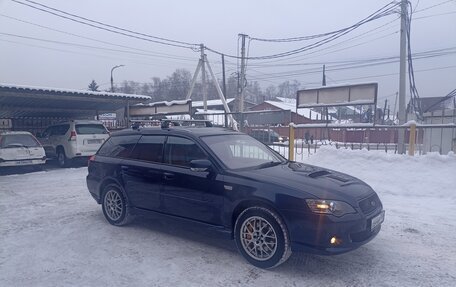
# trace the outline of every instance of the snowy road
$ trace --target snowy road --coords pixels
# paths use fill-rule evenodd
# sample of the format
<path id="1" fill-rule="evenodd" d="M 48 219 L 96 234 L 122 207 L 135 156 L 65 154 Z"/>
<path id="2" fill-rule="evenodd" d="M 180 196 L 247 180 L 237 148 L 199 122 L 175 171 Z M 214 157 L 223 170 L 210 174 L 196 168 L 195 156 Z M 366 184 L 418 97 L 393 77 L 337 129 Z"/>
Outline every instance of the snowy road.
<path id="1" fill-rule="evenodd" d="M 237 253 L 232 242 L 202 235 L 198 230 L 183 224 L 172 224 L 168 221 L 139 221 L 122 228 L 111 226 L 104 219 L 100 208 L 90 196 L 85 185 L 86 167 L 25 174 L 0 176 L 0 286 L 243 286 L 257 284 L 261 286 L 456 286 L 456 164 L 456 155 L 443 156 L 433 155 L 411 158 L 377 152 L 336 150 L 324 148 L 304 161 L 349 173 L 366 181 L 378 192 L 387 212 L 382 231 L 373 241 L 353 252 L 333 257 L 294 255 L 288 262 L 273 270 L 265 271 L 249 265 Z"/>

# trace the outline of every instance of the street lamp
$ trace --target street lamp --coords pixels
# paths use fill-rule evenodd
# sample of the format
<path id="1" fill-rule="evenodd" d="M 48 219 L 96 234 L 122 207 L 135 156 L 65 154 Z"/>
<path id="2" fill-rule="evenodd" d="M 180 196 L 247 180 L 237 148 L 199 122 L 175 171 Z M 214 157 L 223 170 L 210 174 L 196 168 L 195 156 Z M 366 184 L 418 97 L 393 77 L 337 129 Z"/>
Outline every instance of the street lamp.
<path id="1" fill-rule="evenodd" d="M 111 70 L 111 92 L 114 92 L 113 77 L 113 73 L 114 69 L 121 67 L 123 67 L 126 65 L 116 65 L 118 66 L 114 66 Z"/>

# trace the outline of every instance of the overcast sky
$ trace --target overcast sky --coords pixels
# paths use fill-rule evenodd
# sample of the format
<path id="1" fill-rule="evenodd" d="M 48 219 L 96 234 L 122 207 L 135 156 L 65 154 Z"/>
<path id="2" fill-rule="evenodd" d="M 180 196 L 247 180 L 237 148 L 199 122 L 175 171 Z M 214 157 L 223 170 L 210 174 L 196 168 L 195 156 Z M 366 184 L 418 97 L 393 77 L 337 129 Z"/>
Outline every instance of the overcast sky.
<path id="1" fill-rule="evenodd" d="M 0 83 L 5 83 L 78 89 L 86 89 L 91 80 L 95 79 L 104 90 L 109 88 L 110 71 L 113 66 L 121 64 L 127 65 L 114 71 L 115 83 L 127 80 L 146 82 L 155 76 L 164 78 L 180 67 L 194 72 L 200 54 L 187 48 L 173 47 L 131 38 L 90 27 L 51 15 L 8 0 L 0 0 Z M 94 20 L 147 34 L 189 43 L 202 43 L 211 48 L 229 55 L 237 55 L 238 33 L 244 33 L 259 38 L 281 38 L 303 36 L 332 31 L 352 25 L 390 2 L 382 0 L 274 1 L 264 0 L 196 1 L 96 0 L 34 0 L 42 4 Z M 394 21 L 399 15 L 391 15 L 367 24 L 331 43 L 314 50 L 291 57 L 278 60 L 252 60 L 248 61 L 247 80 L 258 80 L 263 87 L 289 80 L 299 80 L 303 87 L 317 86 L 321 80 L 321 73 L 314 70 L 327 62 L 327 84 L 375 81 L 379 83 L 379 101 L 389 98 L 392 102 L 398 89 L 399 63 L 333 71 L 335 61 L 355 60 L 399 56 L 399 37 L 400 21 Z M 439 49 L 456 48 L 456 0 L 411 0 L 416 12 L 412 23 L 411 46 L 414 53 Z M 417 86 L 422 97 L 445 95 L 456 87 L 456 49 L 443 56 L 416 60 L 414 64 Z M 280 43 L 269 43 L 250 41 L 249 55 L 254 57 L 273 54 L 299 48 L 312 42 Z M 221 77 L 220 56 L 207 51 L 208 58 L 218 76 Z M 227 58 L 227 74 L 233 73 L 236 69 L 236 60 Z M 105 43 L 79 37 L 75 35 L 96 39 Z M 299 66 L 280 66 L 284 64 L 302 64 Z"/>

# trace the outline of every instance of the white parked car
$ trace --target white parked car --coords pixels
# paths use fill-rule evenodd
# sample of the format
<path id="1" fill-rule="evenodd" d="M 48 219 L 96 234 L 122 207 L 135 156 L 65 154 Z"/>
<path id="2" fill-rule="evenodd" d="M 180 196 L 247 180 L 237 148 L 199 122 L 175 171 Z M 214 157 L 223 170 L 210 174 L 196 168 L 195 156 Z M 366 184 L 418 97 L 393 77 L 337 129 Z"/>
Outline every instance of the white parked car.
<path id="1" fill-rule="evenodd" d="M 50 126 L 41 134 L 37 137 L 45 149 L 47 158 L 56 158 L 60 167 L 70 166 L 72 160 L 80 158 L 87 158 L 95 154 L 99 148 L 109 137 L 109 133 L 105 126 L 100 121 L 90 120 L 70 120 L 72 121 L 64 122 Z"/>
<path id="2" fill-rule="evenodd" d="M 32 165 L 41 167 L 46 161 L 45 151 L 39 142 L 31 133 L 23 131 L 16 131 L 12 132 L 0 132 L 0 167 L 15 166 L 30 166 Z"/>

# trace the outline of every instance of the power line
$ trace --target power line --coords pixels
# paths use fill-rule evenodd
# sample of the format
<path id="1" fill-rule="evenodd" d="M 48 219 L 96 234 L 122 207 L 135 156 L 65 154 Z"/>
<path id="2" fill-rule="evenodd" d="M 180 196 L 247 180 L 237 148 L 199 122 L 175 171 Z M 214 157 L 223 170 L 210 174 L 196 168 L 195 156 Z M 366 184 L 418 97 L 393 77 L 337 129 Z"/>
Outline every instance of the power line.
<path id="1" fill-rule="evenodd" d="M 267 65 L 259 64 L 250 66 L 258 68 L 282 67 L 295 66 L 320 66 L 325 64 L 330 65 L 334 64 L 336 68 L 341 65 L 354 64 L 360 64 L 373 63 L 382 61 L 393 60 L 397 61 L 399 58 L 399 56 L 387 56 L 385 57 L 381 57 L 365 59 L 356 59 L 333 61 L 313 62 L 301 63 L 285 64 Z M 419 59 L 450 55 L 456 53 L 456 47 L 451 47 L 449 48 L 430 50 L 413 54 L 412 55 L 413 59 Z M 320 67 L 317 68 L 320 69 Z"/>
<path id="2" fill-rule="evenodd" d="M 3 14 L 0 14 L 0 16 L 5 18 L 23 23 L 31 25 L 52 31 L 84 39 L 101 43 L 110 45 L 129 49 L 149 53 L 147 54 L 152 54 L 149 50 L 146 50 L 133 47 L 114 43 L 97 39 L 65 31 L 57 29 L 47 26 L 35 23 L 14 17 Z M 153 54 L 162 55 L 174 57 L 177 59 L 178 58 L 190 60 L 194 61 L 194 58 L 186 57 L 164 53 L 158 52 L 153 52 Z"/>
<path id="3" fill-rule="evenodd" d="M 418 13 L 424 11 L 440 6 L 450 2 L 454 2 L 454 0 L 449 0 L 433 5 L 430 6 L 416 11 L 414 11 L 414 13 Z"/>
<path id="4" fill-rule="evenodd" d="M 7 40 L 0 39 L 1 42 L 5 42 L 15 44 L 17 44 L 29 47 L 33 47 L 50 50 L 59 52 L 75 54 L 94 57 L 101 58 L 113 59 L 117 60 L 122 59 L 129 61 L 129 62 L 138 64 L 143 65 L 155 67 L 155 66 L 159 65 L 168 67 L 170 65 L 168 64 L 147 63 L 143 61 L 137 61 L 137 59 L 133 60 L 132 58 L 121 57 L 117 57 L 104 55 L 89 53 L 85 53 L 68 50 L 61 49 L 44 46 L 25 43 L 15 41 Z M 181 64 L 189 65 L 189 63 L 182 63 L 181 61 Z"/>
<path id="5" fill-rule="evenodd" d="M 395 76 L 396 76 L 400 73 L 389 73 L 387 74 L 381 74 L 371 75 L 360 77 L 350 78 L 340 79 L 339 82 L 346 81 L 376 78 L 380 77 Z M 450 66 L 436 67 L 427 69 L 417 70 L 414 72 L 425 72 L 438 70 L 451 69 L 456 68 L 456 65 L 452 65 Z M 303 85 L 321 85 L 321 80 L 317 82 L 306 83 Z M 256 78 L 252 77 L 251 79 L 257 81 L 266 81 L 261 78 Z"/>
<path id="6" fill-rule="evenodd" d="M 150 42 L 174 47 L 185 48 L 190 49 L 195 51 L 198 49 L 196 44 L 187 43 L 158 37 L 137 32 L 107 24 L 82 17 L 53 8 L 36 2 L 27 0 L 23 0 L 58 12 L 67 15 L 77 18 L 76 19 L 53 12 L 39 7 L 16 0 L 10 0 L 14 2 L 49 14 L 75 22 L 95 28 L 107 31 L 129 37 Z M 159 39 L 164 41 L 152 40 L 154 39 Z M 177 43 L 184 43 L 182 44 L 175 44 Z M 95 23 L 97 24 L 90 24 Z M 169 42 L 162 42 L 167 41 Z"/>
<path id="7" fill-rule="evenodd" d="M 328 52 L 317 55 L 311 57 L 307 57 L 313 54 L 320 53 L 320 52 L 350 41 L 356 38 L 360 39 L 365 37 L 358 37 L 356 36 L 346 40 L 347 41 L 340 42 L 336 44 L 328 46 L 328 47 L 298 56 L 288 58 L 287 60 L 296 59 L 294 60 L 299 59 L 300 60 L 318 57 L 346 50 L 363 45 L 372 43 L 374 41 L 382 39 L 389 37 L 398 33 L 398 31 L 394 31 L 396 32 L 391 33 L 366 41 L 356 44 L 344 47 L 339 49 L 328 51 Z M 257 66 L 268 66 L 264 64 L 283 62 L 283 60 L 271 60 L 273 61 L 268 61 L 259 63 L 253 65 Z M 273 64 L 273 66 L 287 65 L 289 63 L 285 62 L 283 63 L 285 64 Z M 296 61 L 292 62 L 294 64 L 295 62 Z"/>
<path id="8" fill-rule="evenodd" d="M 351 69 L 370 67 L 381 65 L 396 63 L 399 59 L 396 55 L 391 57 L 378 58 L 370 59 L 366 59 L 351 61 L 340 61 L 334 63 L 340 63 L 326 69 L 326 71 L 337 71 Z M 254 69 L 250 67 L 250 70 L 260 73 L 269 77 L 263 77 L 263 79 L 267 78 L 286 77 L 296 76 L 308 74 L 317 74 L 321 73 L 320 68 L 321 64 L 328 64 L 327 62 L 325 63 L 312 63 L 317 66 L 319 66 L 315 68 L 282 72 L 272 73 L 264 73 Z M 456 54 L 456 47 L 447 49 L 433 50 L 415 54 L 413 57 L 418 60 L 431 58 L 444 56 L 454 54 Z"/>
<path id="9" fill-rule="evenodd" d="M 456 13 L 456 11 L 449 11 L 451 12 L 446 12 L 442 13 L 432 14 L 424 16 L 418 17 L 414 17 L 414 20 L 429 18 L 434 17 L 447 15 L 454 14 Z"/>
<path id="10" fill-rule="evenodd" d="M 100 47 L 94 46 L 75 43 L 69 42 L 58 41 L 52 40 L 33 37 L 21 35 L 0 32 L 0 35 L 4 35 L 6 36 L 26 39 L 44 42 L 63 45 L 78 47 L 83 48 L 87 48 L 114 52 L 118 52 L 132 54 L 136 55 L 154 57 L 165 58 L 181 60 L 190 61 L 195 61 L 195 59 L 183 59 L 175 57 L 165 56 L 160 56 L 148 53 L 133 52 L 133 51 L 115 49 L 104 47 Z"/>
<path id="11" fill-rule="evenodd" d="M 374 38 L 368 41 L 361 42 L 361 43 L 334 50 L 329 51 L 325 53 L 320 54 L 319 53 L 337 46 L 343 45 L 345 43 L 351 43 L 355 40 L 363 39 L 370 36 L 370 34 L 375 34 L 380 33 L 384 31 L 390 30 L 392 28 L 396 29 L 395 27 L 391 27 L 386 29 L 383 29 L 374 33 L 373 32 L 381 28 L 389 25 L 401 18 L 399 16 L 393 20 L 375 28 L 354 36 L 346 39 L 342 41 L 326 47 L 306 53 L 297 56 L 287 57 L 287 61 L 292 60 L 303 59 L 307 59 L 321 56 L 331 54 L 349 49 L 355 47 L 370 43 L 373 41 L 385 38 L 389 36 L 394 35 L 397 31 L 380 37 Z M 282 59 L 276 59 L 274 60 L 261 62 L 264 63 L 273 63 L 282 62 Z M 319 54 L 311 57 L 307 57 L 314 54 Z"/>
<path id="12" fill-rule="evenodd" d="M 116 26 L 93 20 L 83 17 L 70 13 L 51 7 L 34 1 L 28 0 L 22 0 L 45 8 L 67 15 L 80 19 L 111 28 L 126 32 L 155 39 L 174 43 L 179 44 L 191 46 L 198 46 L 198 44 L 179 41 L 151 35 L 134 31 Z"/>
<path id="13" fill-rule="evenodd" d="M 445 101 L 453 97 L 456 97 L 456 89 L 455 89 L 449 93 L 440 100 L 435 103 L 427 108 L 427 109 L 422 112 L 424 113 L 428 111 L 432 108 Z"/>
<path id="14" fill-rule="evenodd" d="M 260 60 L 280 58 L 286 57 L 307 51 L 319 47 L 335 40 L 351 32 L 361 26 L 367 23 L 389 15 L 396 13 L 395 9 L 399 4 L 396 2 L 391 2 L 376 11 L 367 17 L 349 27 L 342 29 L 338 31 L 329 32 L 329 36 L 323 39 L 297 49 L 291 50 L 284 52 L 265 56 L 249 57 L 250 60 Z M 222 53 L 213 49 L 206 47 L 206 49 L 210 51 L 221 55 Z M 229 55 L 225 54 L 224 56 L 234 58 L 238 56 Z"/>

